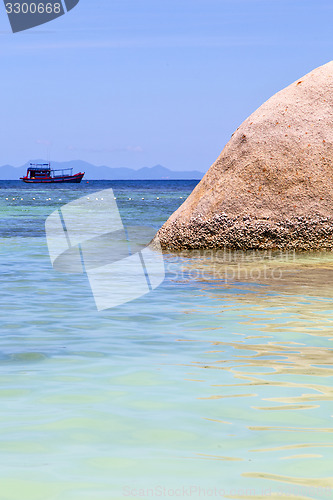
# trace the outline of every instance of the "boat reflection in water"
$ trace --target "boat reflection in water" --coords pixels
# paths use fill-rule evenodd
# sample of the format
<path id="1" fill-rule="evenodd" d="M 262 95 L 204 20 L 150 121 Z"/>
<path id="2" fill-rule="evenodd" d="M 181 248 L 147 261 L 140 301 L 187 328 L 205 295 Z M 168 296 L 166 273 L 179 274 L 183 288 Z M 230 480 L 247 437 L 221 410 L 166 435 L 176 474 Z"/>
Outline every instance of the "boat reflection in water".
<path id="1" fill-rule="evenodd" d="M 51 168 L 50 162 L 47 163 L 30 163 L 30 166 L 27 170 L 26 176 L 19 178 L 27 183 L 62 183 L 66 182 L 75 183 L 80 183 L 85 173 L 80 172 L 76 174 L 73 174 L 73 168 L 61 169 L 56 170 Z"/>

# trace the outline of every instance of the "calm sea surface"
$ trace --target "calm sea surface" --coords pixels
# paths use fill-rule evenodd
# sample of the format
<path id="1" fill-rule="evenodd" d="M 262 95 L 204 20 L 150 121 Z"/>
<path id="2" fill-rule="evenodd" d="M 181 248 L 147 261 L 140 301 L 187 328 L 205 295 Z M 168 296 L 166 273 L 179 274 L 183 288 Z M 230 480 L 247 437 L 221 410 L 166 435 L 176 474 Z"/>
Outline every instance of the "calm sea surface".
<path id="1" fill-rule="evenodd" d="M 191 192 L 197 181 L 100 181 L 56 187 L 27 186 L 17 181 L 0 181 L 1 290 L 0 385 L 0 500 L 116 500 L 124 498 L 257 498 L 324 499 L 333 497 L 332 361 L 333 319 L 333 254 L 244 254 L 227 252 L 165 256 L 166 279 L 158 289 L 134 301 L 98 314 L 86 276 L 57 273 L 50 264 L 44 230 L 45 219 L 52 212 L 67 202 L 102 189 L 113 188 L 124 224 L 148 224 L 157 229 Z"/>

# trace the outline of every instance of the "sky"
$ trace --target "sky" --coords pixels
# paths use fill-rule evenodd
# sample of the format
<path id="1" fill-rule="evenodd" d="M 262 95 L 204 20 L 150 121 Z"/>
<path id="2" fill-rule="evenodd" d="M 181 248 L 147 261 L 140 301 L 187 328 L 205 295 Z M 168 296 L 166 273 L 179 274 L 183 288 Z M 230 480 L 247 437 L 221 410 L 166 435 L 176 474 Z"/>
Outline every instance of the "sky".
<path id="1" fill-rule="evenodd" d="M 333 1 L 326 0 L 80 0 L 79 4 L 65 15 L 42 26 L 15 34 L 11 32 L 4 6 L 0 5 L 0 78 L 1 130 L 0 165 L 9 164 L 19 166 L 33 158 L 43 158 L 55 161 L 83 160 L 97 165 L 138 168 L 160 164 L 172 170 L 199 170 L 205 172 L 218 156 L 234 131 L 244 119 L 272 95 L 313 69 L 331 60 L 333 48 Z"/>

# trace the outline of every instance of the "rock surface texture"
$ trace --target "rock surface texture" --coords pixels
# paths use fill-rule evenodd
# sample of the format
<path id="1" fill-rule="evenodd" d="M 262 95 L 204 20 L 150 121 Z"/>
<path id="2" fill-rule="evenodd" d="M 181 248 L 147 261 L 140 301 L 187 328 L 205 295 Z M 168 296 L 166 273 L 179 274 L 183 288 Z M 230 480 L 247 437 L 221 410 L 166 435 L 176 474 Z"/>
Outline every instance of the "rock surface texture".
<path id="1" fill-rule="evenodd" d="M 281 249 L 314 250 L 333 248 L 333 62 L 329 62 L 306 75 L 273 96 L 244 121 L 232 136 L 219 157 L 183 204 L 168 220 L 158 232 L 162 248 L 171 250 L 217 248 L 226 247 L 236 249 Z"/>

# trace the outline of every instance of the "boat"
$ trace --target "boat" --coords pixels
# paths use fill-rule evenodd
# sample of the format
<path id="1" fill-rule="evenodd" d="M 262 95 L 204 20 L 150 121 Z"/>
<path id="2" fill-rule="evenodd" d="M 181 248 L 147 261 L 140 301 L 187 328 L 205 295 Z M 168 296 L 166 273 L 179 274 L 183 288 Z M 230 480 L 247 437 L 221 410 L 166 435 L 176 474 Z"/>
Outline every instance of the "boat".
<path id="1" fill-rule="evenodd" d="M 66 182 L 73 183 L 80 183 L 84 175 L 84 172 L 73 174 L 73 168 L 61 169 L 52 169 L 50 162 L 46 163 L 30 163 L 30 165 L 25 176 L 20 178 L 23 182 L 30 183 L 62 183 Z"/>

